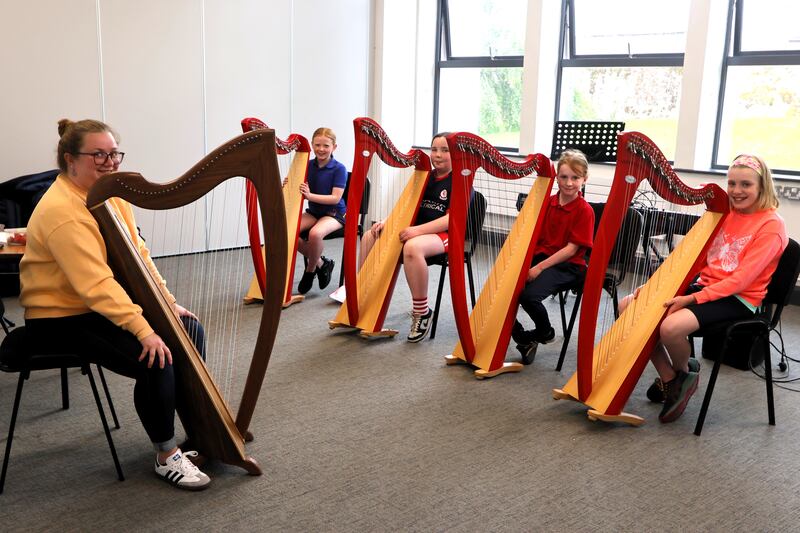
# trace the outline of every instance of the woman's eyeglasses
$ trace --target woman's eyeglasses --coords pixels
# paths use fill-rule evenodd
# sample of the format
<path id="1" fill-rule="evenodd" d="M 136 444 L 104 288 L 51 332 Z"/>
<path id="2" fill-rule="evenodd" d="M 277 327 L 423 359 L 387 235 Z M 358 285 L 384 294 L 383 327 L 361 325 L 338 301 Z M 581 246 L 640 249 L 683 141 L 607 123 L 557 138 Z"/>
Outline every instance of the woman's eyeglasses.
<path id="1" fill-rule="evenodd" d="M 123 161 L 125 154 L 124 152 L 119 152 L 115 151 L 109 153 L 101 151 L 97 151 L 89 153 L 79 152 L 78 151 L 77 155 L 88 155 L 92 156 L 94 161 L 95 165 L 99 166 L 104 164 L 108 161 L 109 157 L 114 164 L 119 164 Z"/>

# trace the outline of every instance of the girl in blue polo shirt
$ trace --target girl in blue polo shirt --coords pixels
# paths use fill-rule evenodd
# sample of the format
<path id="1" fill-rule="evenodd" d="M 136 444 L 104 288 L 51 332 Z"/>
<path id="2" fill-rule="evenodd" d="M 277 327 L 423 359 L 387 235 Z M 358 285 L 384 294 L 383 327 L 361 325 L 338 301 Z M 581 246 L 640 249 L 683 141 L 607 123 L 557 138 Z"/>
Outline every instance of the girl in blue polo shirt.
<path id="1" fill-rule="evenodd" d="M 303 294 L 309 292 L 316 274 L 320 289 L 324 289 L 330 282 L 335 261 L 322 255 L 324 237 L 344 226 L 345 216 L 345 204 L 343 193 L 347 183 L 347 172 L 344 165 L 334 159 L 333 153 L 337 146 L 335 133 L 329 128 L 321 127 L 314 132 L 312 139 L 312 148 L 316 157 L 309 164 L 306 183 L 300 184 L 300 191 L 308 201 L 308 207 L 302 215 L 299 232 L 308 232 L 308 240 L 299 239 L 298 251 L 305 256 L 307 263 L 305 271 L 298 285 L 298 293 Z"/>
<path id="2" fill-rule="evenodd" d="M 536 328 L 527 332 L 517 320 L 512 329 L 512 336 L 525 359 L 531 360 L 538 344 L 551 342 L 555 337 L 555 331 L 550 322 L 547 311 L 542 302 L 545 298 L 574 283 L 583 275 L 586 269 L 586 252 L 593 246 L 594 212 L 580 192 L 588 177 L 588 162 L 584 154 L 577 150 L 566 150 L 557 161 L 557 182 L 559 191 L 550 198 L 544 227 L 535 246 L 534 255 L 525 286 L 519 298 L 520 305 L 529 314 Z"/>

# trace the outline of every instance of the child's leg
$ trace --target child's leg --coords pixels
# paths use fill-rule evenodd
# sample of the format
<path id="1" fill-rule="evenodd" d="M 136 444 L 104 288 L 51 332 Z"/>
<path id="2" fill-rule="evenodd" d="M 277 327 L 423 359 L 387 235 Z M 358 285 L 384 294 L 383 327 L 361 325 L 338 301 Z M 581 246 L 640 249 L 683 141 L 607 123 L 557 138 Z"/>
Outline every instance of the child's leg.
<path id="1" fill-rule="evenodd" d="M 365 261 L 367 256 L 373 247 L 380 234 L 374 227 L 367 230 L 363 235 L 360 242 L 357 266 L 357 271 L 361 269 L 361 267 Z"/>
<path id="2" fill-rule="evenodd" d="M 412 238 L 405 243 L 403 249 L 403 261 L 404 271 L 412 298 L 416 303 L 424 300 L 427 308 L 428 282 L 428 266 L 425 259 L 445 252 L 444 244 L 439 234 L 427 234 Z"/>
<path id="3" fill-rule="evenodd" d="M 540 333 L 546 333 L 552 328 L 547 311 L 542 302 L 549 296 L 558 292 L 563 287 L 571 286 L 575 281 L 577 274 L 568 268 L 557 265 L 542 271 L 537 278 L 527 283 L 520 294 L 519 301 L 521 306 L 528 314 L 534 322 L 536 330 Z"/>
<path id="4" fill-rule="evenodd" d="M 341 228 L 342 224 L 334 218 L 327 216 L 323 216 L 309 229 L 308 236 L 308 240 L 305 244 L 303 253 L 306 257 L 308 261 L 306 272 L 314 272 L 317 268 L 322 266 L 321 256 L 323 249 L 323 240 L 325 236 Z"/>
<path id="5" fill-rule="evenodd" d="M 299 232 L 309 231 L 317 222 L 317 218 L 307 212 L 302 212 L 299 228 Z M 309 250 L 307 241 L 301 238 L 298 241 L 298 252 L 300 253 L 308 259 Z M 317 266 L 315 261 L 312 265 L 311 261 L 307 261 L 306 272 L 315 272 Z"/>
<path id="6" fill-rule="evenodd" d="M 664 356 L 656 356 L 660 362 L 653 361 L 663 381 L 671 381 L 677 371 L 688 372 L 688 362 L 691 355 L 691 347 L 688 340 L 688 335 L 699 329 L 699 323 L 695 314 L 689 310 L 684 308 L 672 313 L 663 320 L 659 330 L 660 342 L 663 347 L 661 351 Z M 671 360 L 671 364 L 668 368 L 662 362 Z"/>

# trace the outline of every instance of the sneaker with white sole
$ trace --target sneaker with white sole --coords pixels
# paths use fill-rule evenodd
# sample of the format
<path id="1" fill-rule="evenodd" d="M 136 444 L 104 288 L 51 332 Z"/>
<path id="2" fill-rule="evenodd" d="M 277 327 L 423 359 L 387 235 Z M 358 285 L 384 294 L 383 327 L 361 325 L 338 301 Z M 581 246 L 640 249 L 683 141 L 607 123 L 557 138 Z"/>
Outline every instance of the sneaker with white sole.
<path id="1" fill-rule="evenodd" d="M 155 467 L 155 472 L 159 477 L 181 489 L 196 491 L 203 490 L 210 484 L 210 478 L 205 474 L 190 461 L 189 457 L 196 457 L 199 453 L 195 451 L 182 452 L 179 450 L 166 459 L 166 464 L 162 465 L 156 458 Z"/>
<path id="2" fill-rule="evenodd" d="M 419 342 L 424 339 L 428 332 L 431 318 L 432 316 L 432 310 L 428 308 L 427 312 L 421 315 L 412 315 L 412 324 L 407 340 L 413 343 Z"/>

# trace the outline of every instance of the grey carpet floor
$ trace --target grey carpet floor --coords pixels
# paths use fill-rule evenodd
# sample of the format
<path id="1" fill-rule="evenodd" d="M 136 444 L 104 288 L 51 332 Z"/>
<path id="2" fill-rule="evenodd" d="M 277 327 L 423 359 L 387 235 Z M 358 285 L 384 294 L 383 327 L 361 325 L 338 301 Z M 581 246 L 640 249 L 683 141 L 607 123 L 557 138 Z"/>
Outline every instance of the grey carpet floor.
<path id="1" fill-rule="evenodd" d="M 541 347 L 534 363 L 519 373 L 478 381 L 467 367 L 446 367 L 442 356 L 450 352 L 457 339 L 447 294 L 436 338 L 414 345 L 407 343 L 409 295 L 401 274 L 386 325 L 402 331 L 396 339 L 368 341 L 326 326 L 338 307 L 314 287 L 305 302 L 286 309 L 252 426 L 255 437 L 247 451 L 260 462 L 265 474 L 254 478 L 237 468 L 211 462 L 206 469 L 214 483 L 203 493 L 181 492 L 158 480 L 152 472 L 153 455 L 132 405 L 132 381 L 107 373 L 122 427 L 112 432 L 127 480 L 117 481 L 87 382 L 77 371 L 70 373 L 72 407 L 61 411 L 58 372 L 37 372 L 26 385 L 4 494 L 0 495 L 0 523 L 3 530 L 116 531 L 390 531 L 645 531 L 671 529 L 695 531 L 787 531 L 800 529 L 800 477 L 798 393 L 776 388 L 777 427 L 768 426 L 763 381 L 751 373 L 723 367 L 702 437 L 692 434 L 711 365 L 704 361 L 700 390 L 677 423 L 658 424 L 658 406 L 649 403 L 643 393 L 655 375 L 649 367 L 625 409 L 647 419 L 642 427 L 589 422 L 580 403 L 551 400 L 551 390 L 564 384 L 575 368 L 574 340 L 563 372 L 554 372 L 561 341 Z M 4 446 L 17 375 L 0 375 L 0 445 Z M 798 355 L 800 309 L 792 307 L 785 311 L 783 329 L 790 355 Z M 242 331 L 251 331 L 261 308 L 247 305 L 240 316 Z M 5 299 L 12 320 L 22 316 L 14 299 Z M 330 241 L 330 255 L 338 258 L 340 241 Z M 800 376 L 800 364 L 789 368 L 790 377 Z M 431 297 L 439 274 L 431 274 Z M 550 301 L 551 317 L 556 318 L 557 305 Z M 511 347 L 508 360 L 519 360 Z"/>

